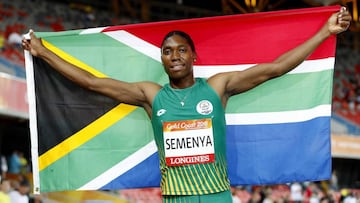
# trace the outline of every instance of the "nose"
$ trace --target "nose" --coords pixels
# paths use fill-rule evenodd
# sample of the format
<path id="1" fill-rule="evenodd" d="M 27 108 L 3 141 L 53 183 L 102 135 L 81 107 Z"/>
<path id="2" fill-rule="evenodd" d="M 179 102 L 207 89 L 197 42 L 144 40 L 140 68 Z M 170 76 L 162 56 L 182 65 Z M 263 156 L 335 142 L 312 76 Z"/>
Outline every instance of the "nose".
<path id="1" fill-rule="evenodd" d="M 178 51 L 174 51 L 171 55 L 171 60 L 178 60 L 180 57 L 180 53 Z"/>

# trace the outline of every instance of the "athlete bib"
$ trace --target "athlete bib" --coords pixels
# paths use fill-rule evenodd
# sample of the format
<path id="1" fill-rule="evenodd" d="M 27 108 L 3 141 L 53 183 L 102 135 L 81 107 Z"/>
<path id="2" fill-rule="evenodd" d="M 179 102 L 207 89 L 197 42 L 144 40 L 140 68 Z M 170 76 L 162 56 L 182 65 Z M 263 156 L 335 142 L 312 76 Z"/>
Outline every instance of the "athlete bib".
<path id="1" fill-rule="evenodd" d="M 212 121 L 209 117 L 204 119 L 188 120 L 165 122 L 163 124 L 164 146 L 166 162 L 166 165 L 171 166 L 178 166 L 190 164 L 198 164 L 209 163 L 214 162 L 215 157 L 214 154 L 214 141 L 213 134 Z"/>

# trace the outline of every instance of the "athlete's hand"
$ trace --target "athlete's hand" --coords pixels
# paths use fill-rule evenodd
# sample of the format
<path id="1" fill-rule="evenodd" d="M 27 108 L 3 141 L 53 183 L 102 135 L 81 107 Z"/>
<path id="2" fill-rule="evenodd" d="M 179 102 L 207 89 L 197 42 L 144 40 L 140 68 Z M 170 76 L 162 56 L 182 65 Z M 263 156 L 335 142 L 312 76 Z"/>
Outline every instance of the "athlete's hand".
<path id="1" fill-rule="evenodd" d="M 23 49 L 24 49 L 28 51 L 34 56 L 38 56 L 42 53 L 41 52 L 45 50 L 45 48 L 42 43 L 40 38 L 37 38 L 34 33 L 33 30 L 30 30 L 28 35 L 27 37 L 23 37 L 22 41 L 22 45 Z"/>
<path id="2" fill-rule="evenodd" d="M 334 14 L 329 18 L 327 23 L 328 25 L 328 29 L 331 34 L 338 34 L 345 31 L 349 28 L 352 18 L 350 14 L 347 10 L 346 7 L 341 7 L 340 11 Z"/>

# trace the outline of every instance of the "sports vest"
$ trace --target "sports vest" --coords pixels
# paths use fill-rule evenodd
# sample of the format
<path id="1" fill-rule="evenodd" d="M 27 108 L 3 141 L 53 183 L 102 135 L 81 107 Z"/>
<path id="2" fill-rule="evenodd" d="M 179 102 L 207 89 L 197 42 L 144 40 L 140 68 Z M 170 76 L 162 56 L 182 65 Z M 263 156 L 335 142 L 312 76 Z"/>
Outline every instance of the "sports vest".
<path id="1" fill-rule="evenodd" d="M 189 88 L 181 89 L 173 89 L 168 83 L 163 87 L 155 97 L 152 108 L 152 123 L 155 139 L 158 149 L 160 161 L 160 168 L 162 177 L 160 186 L 162 190 L 163 195 L 199 195 L 220 192 L 229 189 L 229 182 L 227 173 L 226 152 L 226 132 L 225 113 L 218 95 L 208 84 L 205 79 L 196 78 L 195 84 Z"/>

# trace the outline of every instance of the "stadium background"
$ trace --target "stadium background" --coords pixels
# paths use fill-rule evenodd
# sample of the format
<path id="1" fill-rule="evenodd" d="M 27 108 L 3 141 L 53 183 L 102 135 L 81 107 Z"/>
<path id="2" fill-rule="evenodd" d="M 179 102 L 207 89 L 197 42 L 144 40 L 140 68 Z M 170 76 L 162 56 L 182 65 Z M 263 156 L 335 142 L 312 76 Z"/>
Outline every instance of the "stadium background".
<path id="1" fill-rule="evenodd" d="M 1 48 L 0 57 L 0 154 L 8 158 L 15 149 L 24 153 L 26 159 L 30 162 L 30 141 L 28 121 L 24 60 L 23 52 L 19 44 L 19 36 L 31 28 L 37 31 L 57 31 L 104 26 L 190 18 L 237 14 L 242 13 L 259 12 L 340 4 L 348 6 L 354 20 L 349 31 L 338 36 L 334 80 L 332 129 L 332 142 L 333 170 L 337 173 L 339 187 L 337 197 L 341 197 L 341 189 L 360 189 L 360 24 L 358 14 L 359 2 L 355 0 L 264 0 L 199 0 L 195 1 L 187 0 L 110 0 L 106 1 L 100 0 L 68 0 L 64 1 L 56 0 L 11 0 L 0 0 L 0 44 Z M 111 195 L 125 199 L 143 202 L 159 202 L 160 197 L 158 188 L 150 189 L 143 190 L 111 191 Z M 60 202 L 67 202 L 63 200 L 59 201 L 59 196 L 70 196 L 76 202 L 85 202 L 85 196 L 95 199 L 100 197 L 93 197 L 95 193 L 70 191 L 65 193 L 55 193 L 45 194 L 48 199 L 56 199 Z M 236 193 L 244 202 L 251 198 L 255 189 L 237 188 Z M 276 197 L 289 194 L 289 186 L 272 186 L 272 196 Z M 322 189 L 326 188 L 329 183 L 325 181 L 316 184 Z"/>

